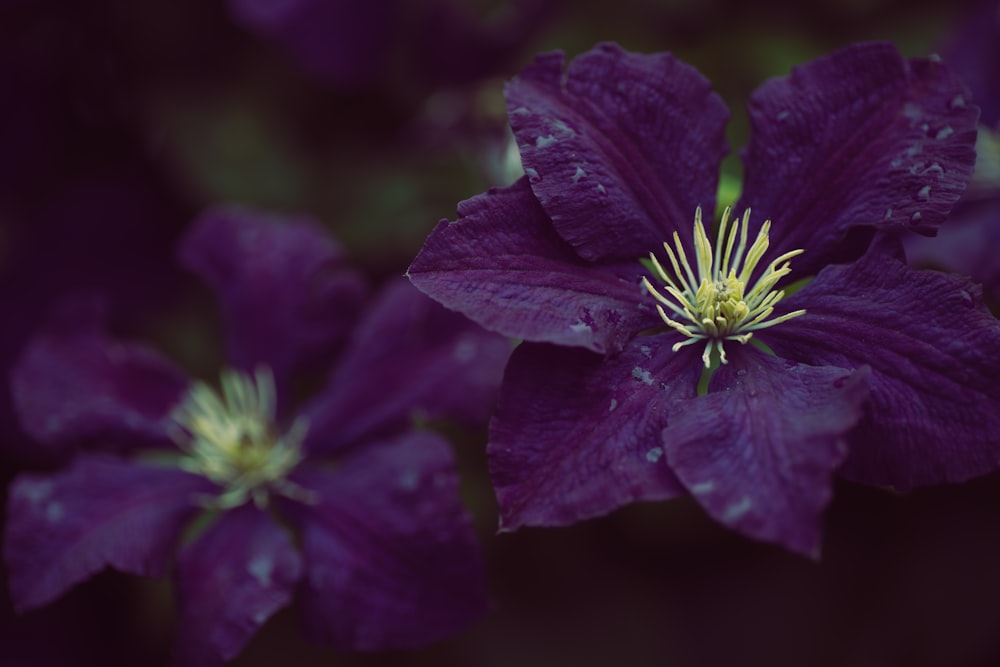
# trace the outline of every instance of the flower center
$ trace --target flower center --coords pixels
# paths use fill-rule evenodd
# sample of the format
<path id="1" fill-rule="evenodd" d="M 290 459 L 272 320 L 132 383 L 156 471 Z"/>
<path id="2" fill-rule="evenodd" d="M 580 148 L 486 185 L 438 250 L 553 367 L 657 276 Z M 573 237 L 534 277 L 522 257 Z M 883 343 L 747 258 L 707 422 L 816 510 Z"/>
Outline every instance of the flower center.
<path id="1" fill-rule="evenodd" d="M 703 224 L 700 206 L 695 213 L 694 238 L 697 277 L 688 260 L 678 234 L 673 235 L 675 250 L 667 243 L 663 243 L 674 273 L 669 274 L 659 262 L 654 253 L 650 253 L 654 276 L 662 283 L 662 288 L 672 299 L 665 296 L 644 276 L 643 285 L 658 302 L 657 309 L 664 322 L 688 338 L 675 344 L 673 350 L 705 340 L 706 344 L 702 357 L 706 367 L 710 367 L 713 350 L 718 350 L 721 363 L 727 363 L 723 342 L 730 339 L 746 344 L 757 330 L 767 328 L 804 314 L 806 310 L 798 310 L 770 319 L 776 305 L 785 295 L 783 290 L 774 291 L 775 284 L 791 271 L 789 260 L 805 251 L 800 249 L 787 252 L 768 264 L 751 288 L 747 287 L 761 259 L 769 247 L 770 220 L 765 221 L 755 241 L 747 248 L 750 209 L 746 210 L 740 222 L 729 225 L 730 208 L 726 207 L 721 220 L 714 251 Z M 671 318 L 665 309 L 670 309 L 681 321 Z"/>
<path id="2" fill-rule="evenodd" d="M 274 379 L 269 367 L 259 367 L 252 378 L 238 371 L 226 370 L 221 373 L 221 393 L 202 382 L 195 382 L 170 415 L 176 426 L 171 436 L 186 455 L 181 461 L 181 468 L 201 475 L 222 486 L 226 490 L 206 504 L 221 509 L 237 508 L 251 498 L 258 507 L 265 507 L 272 492 L 303 502 L 313 502 L 315 494 L 284 478 L 302 461 L 301 445 L 308 428 L 307 420 L 298 417 L 286 433 L 280 434 L 274 427 L 276 408 Z"/>

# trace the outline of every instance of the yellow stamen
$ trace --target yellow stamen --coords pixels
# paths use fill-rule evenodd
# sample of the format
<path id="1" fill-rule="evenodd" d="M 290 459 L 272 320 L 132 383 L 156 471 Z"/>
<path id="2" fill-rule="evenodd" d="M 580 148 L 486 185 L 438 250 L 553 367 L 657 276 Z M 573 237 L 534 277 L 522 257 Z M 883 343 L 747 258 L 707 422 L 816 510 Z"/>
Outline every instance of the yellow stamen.
<path id="1" fill-rule="evenodd" d="M 314 502 L 314 494 L 285 478 L 302 460 L 301 445 L 308 429 L 307 420 L 298 418 L 285 434 L 275 431 L 276 403 L 274 379 L 269 367 L 259 367 L 252 378 L 243 373 L 226 369 L 221 376 L 221 394 L 203 382 L 195 382 L 171 415 L 175 425 L 171 436 L 186 455 L 181 462 L 181 467 L 190 472 L 201 475 L 222 486 L 226 490 L 205 504 L 216 508 L 227 509 L 239 506 L 251 498 L 258 507 L 265 507 L 272 492 L 305 502 Z"/>
<path id="2" fill-rule="evenodd" d="M 677 233 L 672 234 L 675 248 L 663 243 L 674 273 L 671 277 L 653 253 L 649 254 L 654 275 L 662 284 L 661 288 L 672 300 L 660 292 L 648 278 L 643 278 L 644 286 L 657 302 L 656 308 L 665 324 L 688 338 L 673 345 L 673 351 L 705 339 L 706 343 L 702 358 L 706 367 L 710 367 L 713 350 L 718 350 L 721 364 L 728 363 L 723 342 L 731 339 L 745 345 L 757 330 L 768 328 L 804 314 L 806 310 L 797 310 L 769 320 L 776 304 L 785 297 L 784 291 L 774 291 L 775 285 L 790 272 L 790 259 L 801 254 L 804 250 L 790 250 L 769 263 L 748 291 L 747 287 L 769 246 L 770 220 L 765 221 L 753 243 L 747 248 L 750 210 L 745 211 L 741 220 L 729 226 L 731 209 L 727 207 L 722 216 L 714 250 L 706 232 L 699 207 L 695 212 L 694 241 L 696 277 Z M 669 309 L 684 322 L 669 317 L 664 307 Z"/>

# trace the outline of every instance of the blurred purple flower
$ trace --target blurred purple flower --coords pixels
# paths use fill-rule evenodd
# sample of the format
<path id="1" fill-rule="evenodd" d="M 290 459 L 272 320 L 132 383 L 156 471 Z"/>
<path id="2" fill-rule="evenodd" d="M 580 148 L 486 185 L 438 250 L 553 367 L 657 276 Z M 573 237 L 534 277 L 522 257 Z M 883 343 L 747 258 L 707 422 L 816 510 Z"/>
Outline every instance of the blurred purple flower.
<path id="1" fill-rule="evenodd" d="M 408 271 L 412 282 L 424 292 L 490 329 L 524 340 L 508 364 L 487 448 L 504 530 L 526 525 L 562 525 L 604 514 L 628 503 L 692 494 L 712 517 L 744 534 L 804 553 L 819 553 L 821 515 L 831 496 L 832 476 L 902 489 L 982 475 L 1000 464 L 999 325 L 983 306 L 979 289 L 967 280 L 909 269 L 898 260 L 899 249 L 884 231 L 936 227 L 959 197 L 971 173 L 977 110 L 965 103 L 962 86 L 934 59 L 904 60 L 890 44 L 853 45 L 763 84 L 748 101 L 753 138 L 742 154 L 746 170 L 741 221 L 721 224 L 714 250 L 700 218 L 692 233 L 690 215 L 713 210 L 728 111 L 704 77 L 669 54 L 638 56 L 606 43 L 576 58 L 564 74 L 562 54 L 542 55 L 506 87 L 508 111 L 527 177 L 460 204 L 458 221 L 441 221 Z M 712 360 L 723 361 L 699 393 L 699 379 Z M 783 287 L 812 276 L 812 282 L 786 299 Z M 659 247 L 669 254 L 650 258 L 647 272 L 637 260 Z"/>
<path id="2" fill-rule="evenodd" d="M 942 50 L 944 60 L 970 90 L 972 94 L 972 100 L 982 109 L 980 121 L 983 125 L 996 129 L 1000 123 L 1000 3 L 995 0 L 976 0 L 955 27 L 949 40 Z"/>
<path id="3" fill-rule="evenodd" d="M 458 85 L 496 74 L 527 40 L 541 27 L 556 5 L 556 0 L 535 0 L 511 3 L 498 17 L 478 18 L 463 3 L 452 0 L 421 1 L 395 0 L 229 0 L 229 11 L 237 22 L 279 45 L 304 69 L 323 81 L 338 88 L 353 89 L 374 87 L 391 74 L 394 67 L 412 83 Z"/>
<path id="4" fill-rule="evenodd" d="M 378 76 L 387 65 L 392 55 L 388 47 L 395 37 L 397 28 L 394 18 L 400 0 L 371 0 L 363 2 L 347 0 L 229 0 L 229 10 L 237 22 L 281 46 L 307 71 L 332 85 L 351 88 L 363 85 Z"/>
<path id="5" fill-rule="evenodd" d="M 487 607 L 483 563 L 470 520 L 458 497 L 456 472 L 449 446 L 439 435 L 413 427 L 413 416 L 480 422 L 488 415 L 510 343 L 439 307 L 403 281 L 393 282 L 365 306 L 366 290 L 359 275 L 344 265 L 343 253 L 310 220 L 275 218 L 234 208 L 210 211 L 197 221 L 180 246 L 180 263 L 200 275 L 217 292 L 229 333 L 230 368 L 222 373 L 221 392 L 186 376 L 151 348 L 113 340 L 104 332 L 100 308 L 92 298 L 67 301 L 44 331 L 29 342 L 12 374 L 13 393 L 22 426 L 41 446 L 61 452 L 85 443 L 125 454 L 81 453 L 62 471 L 19 474 L 10 486 L 4 553 L 14 605 L 21 611 L 43 606 L 108 565 L 125 572 L 157 576 L 175 565 L 180 617 L 174 651 L 177 664 L 210 665 L 234 657 L 272 614 L 296 598 L 309 637 L 343 650 L 399 649 L 426 644 L 454 634 L 476 619 Z M 327 385 L 303 407 L 294 409 L 293 378 L 319 372 L 327 349 L 340 351 Z"/>
<path id="6" fill-rule="evenodd" d="M 948 221 L 933 238 L 910 236 L 906 239 L 906 252 L 910 263 L 919 266 L 933 266 L 968 275 L 983 283 L 987 295 L 996 302 L 1000 302 L 1000 262 L 996 250 L 1000 241 L 1000 2 L 990 0 L 975 5 L 959 24 L 943 51 L 944 59 L 972 92 L 972 100 L 982 109 L 977 146 L 977 163 L 970 186 Z"/>

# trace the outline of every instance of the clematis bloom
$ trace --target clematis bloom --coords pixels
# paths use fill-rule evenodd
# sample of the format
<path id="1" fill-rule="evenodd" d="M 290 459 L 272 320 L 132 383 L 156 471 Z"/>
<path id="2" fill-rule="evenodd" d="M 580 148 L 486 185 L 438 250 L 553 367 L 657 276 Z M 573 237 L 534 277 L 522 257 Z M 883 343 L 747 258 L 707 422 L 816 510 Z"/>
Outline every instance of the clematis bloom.
<path id="1" fill-rule="evenodd" d="M 831 498 L 833 477 L 905 490 L 920 484 L 961 481 L 994 470 L 1000 461 L 999 325 L 983 306 L 980 288 L 969 280 L 905 267 L 894 234 L 902 230 L 933 229 L 943 221 L 970 179 L 977 111 L 951 73 L 936 59 L 905 59 L 888 43 L 855 44 L 764 83 L 748 100 L 752 139 L 742 153 L 746 182 L 734 216 L 713 235 L 697 213 L 714 211 L 728 110 L 705 78 L 670 54 L 638 55 L 606 43 L 577 57 L 564 72 L 562 54 L 543 54 L 506 87 L 508 113 L 527 176 L 506 189 L 495 189 L 460 204 L 456 221 L 441 221 L 408 271 L 420 290 L 486 327 L 523 340 L 508 363 L 487 452 L 504 531 L 527 525 L 563 525 L 607 513 L 627 503 L 692 495 L 713 518 L 746 535 L 813 556 L 819 553 L 822 513 Z"/>
<path id="2" fill-rule="evenodd" d="M 223 370 L 220 388 L 188 378 L 169 361 L 144 345 L 115 341 L 104 332 L 95 300 L 74 299 L 28 345 L 13 372 L 13 392 L 23 427 L 41 446 L 67 452 L 87 444 L 64 470 L 20 474 L 10 485 L 4 551 L 13 603 L 21 611 L 42 606 L 106 566 L 154 577 L 175 569 L 179 613 L 175 657 L 177 664 L 212 665 L 235 656 L 270 616 L 296 599 L 309 638 L 346 651 L 403 648 L 426 644 L 457 633 L 486 610 L 486 591 L 482 559 L 469 517 L 458 496 L 457 476 L 449 446 L 437 433 L 414 427 L 413 415 L 476 422 L 488 416 L 510 345 L 435 304 L 400 279 L 369 301 L 361 277 L 344 264 L 342 252 L 308 219 L 275 219 L 239 208 L 206 212 L 179 247 L 182 264 L 198 273 L 218 294 L 229 330 L 229 369 Z M 339 352 L 326 386 L 301 407 L 293 399 L 292 380 L 307 371 L 318 372 L 331 350 Z"/>

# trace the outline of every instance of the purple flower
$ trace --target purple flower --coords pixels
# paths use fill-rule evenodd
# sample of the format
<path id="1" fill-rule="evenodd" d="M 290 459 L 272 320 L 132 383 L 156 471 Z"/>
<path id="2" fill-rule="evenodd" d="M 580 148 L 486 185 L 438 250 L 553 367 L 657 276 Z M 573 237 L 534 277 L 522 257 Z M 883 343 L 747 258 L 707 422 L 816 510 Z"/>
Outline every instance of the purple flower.
<path id="1" fill-rule="evenodd" d="M 388 46 L 396 37 L 397 26 L 394 17 L 398 10 L 399 0 L 373 0 L 366 2 L 351 0 L 229 0 L 229 11 L 239 23 L 279 44 L 305 69 L 319 78 L 336 86 L 351 87 L 362 86 L 380 75 L 388 65 L 392 53 Z"/>
<path id="2" fill-rule="evenodd" d="M 981 107 L 981 124 L 996 129 L 1000 124 L 1000 40 L 1000 4 L 995 0 L 976 0 L 955 27 L 947 43 L 942 50 L 942 55 L 950 67 L 971 91 L 973 101 Z"/>
<path id="3" fill-rule="evenodd" d="M 388 78 L 403 76 L 411 83 L 461 85 L 499 72 L 524 43 L 543 26 L 556 7 L 558 0 L 535 0 L 511 3 L 504 11 L 488 19 L 475 16 L 466 3 L 449 0 L 411 2 L 407 0 L 229 0 L 228 8 L 235 21 L 281 47 L 306 71 L 320 80 L 336 87 L 349 90 L 377 87 Z"/>
<path id="4" fill-rule="evenodd" d="M 486 418 L 510 347 L 505 340 L 436 305 L 403 281 L 393 282 L 365 306 L 366 289 L 358 274 L 344 265 L 342 252 L 309 219 L 276 219 L 239 209 L 218 209 L 200 217 L 180 246 L 181 263 L 204 278 L 219 296 L 228 330 L 231 368 L 222 372 L 221 391 L 204 382 L 188 380 L 172 363 L 145 346 L 113 340 L 103 331 L 100 310 L 93 300 L 71 300 L 26 348 L 12 374 L 13 394 L 23 427 L 41 446 L 63 451 L 88 443 L 120 454 L 80 453 L 65 470 L 20 474 L 10 485 L 4 552 L 13 602 L 20 611 L 42 606 L 108 565 L 125 572 L 158 576 L 175 567 L 179 610 L 175 658 L 179 664 L 217 664 L 236 655 L 269 616 L 296 598 L 309 637 L 342 650 L 405 648 L 429 643 L 459 631 L 485 611 L 486 599 L 482 560 L 469 518 L 458 497 L 456 473 L 450 449 L 440 435 L 413 426 L 413 415 L 426 419 L 451 418 L 474 423 Z M 339 353 L 325 388 L 301 407 L 292 380 L 320 373 L 331 349 Z"/>
<path id="5" fill-rule="evenodd" d="M 938 226 L 960 195 L 971 172 L 977 111 L 944 66 L 934 59 L 904 60 L 890 44 L 853 45 L 761 85 L 748 102 L 753 137 L 742 154 L 746 176 L 737 220 L 720 224 L 717 246 L 694 215 L 713 210 L 728 111 L 701 74 L 668 54 L 636 55 L 606 43 L 576 58 L 564 73 L 561 54 L 542 55 L 506 87 L 508 110 L 527 178 L 460 204 L 457 221 L 441 221 L 410 268 L 409 277 L 419 289 L 491 329 L 525 340 L 509 361 L 490 433 L 489 462 L 505 530 L 525 525 L 562 525 L 604 514 L 630 502 L 692 495 L 712 517 L 739 532 L 807 554 L 819 553 L 821 514 L 832 497 L 832 476 L 905 490 L 917 485 L 962 480 L 994 470 L 1000 461 L 1000 327 L 982 305 L 980 289 L 968 280 L 906 268 L 888 231 Z M 813 280 L 793 294 L 785 289 L 810 276 Z"/>

